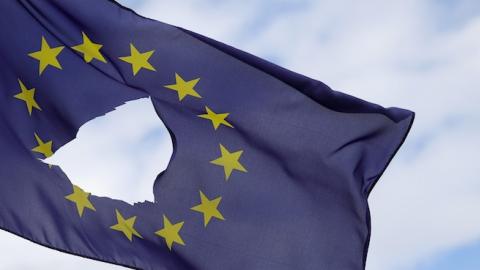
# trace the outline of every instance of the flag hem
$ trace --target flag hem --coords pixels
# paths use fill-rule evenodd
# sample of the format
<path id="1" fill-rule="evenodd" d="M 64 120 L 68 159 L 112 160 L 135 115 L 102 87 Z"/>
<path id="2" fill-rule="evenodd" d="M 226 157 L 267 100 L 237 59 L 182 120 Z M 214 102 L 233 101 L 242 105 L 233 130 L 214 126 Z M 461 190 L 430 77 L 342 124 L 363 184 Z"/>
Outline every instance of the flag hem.
<path id="1" fill-rule="evenodd" d="M 55 247 L 48 244 L 43 243 L 39 241 L 34 240 L 26 236 L 17 233 L 6 228 L 2 225 L 0 225 L 0 230 L 10 233 L 21 238 L 29 241 L 35 244 L 63 253 L 91 260 L 110 264 L 125 267 L 129 269 L 141 269 L 139 268 L 135 268 L 135 267 L 120 263 L 116 262 L 109 261 L 105 259 L 91 257 L 88 255 L 86 255 L 58 248 Z"/>
<path id="2" fill-rule="evenodd" d="M 408 118 L 409 124 L 405 130 L 401 140 L 397 144 L 393 151 L 388 158 L 388 160 L 376 178 L 370 185 L 366 194 L 365 200 L 369 199 L 368 198 L 371 192 L 382 176 L 397 153 L 404 143 L 410 132 L 414 122 L 415 117 L 415 113 L 411 112 L 410 120 Z M 366 267 L 366 263 L 368 255 L 369 247 L 371 236 L 371 218 L 369 205 L 368 200 L 366 204 L 367 206 L 366 219 L 368 230 L 366 241 L 364 246 L 363 269 L 367 268 Z"/>

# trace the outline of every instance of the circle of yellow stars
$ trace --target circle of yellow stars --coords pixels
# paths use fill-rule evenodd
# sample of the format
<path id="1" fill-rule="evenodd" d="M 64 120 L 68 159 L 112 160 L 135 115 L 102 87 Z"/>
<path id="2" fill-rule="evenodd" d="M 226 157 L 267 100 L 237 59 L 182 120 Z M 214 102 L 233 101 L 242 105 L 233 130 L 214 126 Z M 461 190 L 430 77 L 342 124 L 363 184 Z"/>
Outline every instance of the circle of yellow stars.
<path id="1" fill-rule="evenodd" d="M 50 69 L 55 68 L 59 70 L 63 68 L 58 58 L 65 46 L 53 46 L 42 36 L 39 50 L 27 54 L 32 58 L 38 61 L 38 71 L 40 76 Z M 240 161 L 244 150 L 231 151 L 222 144 L 218 144 L 220 156 L 210 161 L 210 164 L 222 167 L 225 181 L 228 181 L 234 171 L 247 173 L 247 170 Z M 214 219 L 221 221 L 225 219 L 219 208 L 223 197 L 209 198 L 203 191 L 199 190 L 199 204 L 192 206 L 190 210 L 202 214 L 204 228 Z M 155 72 L 155 68 L 149 61 L 155 52 L 155 50 L 140 51 L 134 44 L 129 43 L 130 55 L 117 57 L 122 61 L 130 65 L 134 78 L 142 69 Z M 186 245 L 180 233 L 186 221 L 173 222 L 163 213 L 163 226 L 153 234 L 164 239 L 168 249 L 172 250 L 174 244 Z M 103 45 L 94 42 L 86 33 L 82 32 L 82 43 L 71 47 L 72 50 L 82 55 L 85 63 L 90 63 L 95 60 L 102 63 L 108 62 L 101 52 Z M 180 103 L 189 96 L 199 99 L 203 98 L 195 89 L 201 78 L 187 80 L 179 74 L 174 73 L 175 82 L 164 86 L 164 88 L 176 92 Z M 136 216 L 124 217 L 120 210 L 115 209 L 116 224 L 111 225 L 110 229 L 122 233 L 131 243 L 135 237 L 143 239 L 143 236 L 135 229 Z M 67 195 L 65 199 L 75 204 L 78 215 L 82 219 L 86 209 L 94 212 L 96 209 L 90 199 L 91 194 L 72 184 L 72 193 Z M 36 89 L 27 87 L 22 80 L 18 78 L 20 92 L 13 97 L 24 102 L 30 117 L 35 110 L 42 111 L 41 107 L 35 99 Z M 199 114 L 199 118 L 209 120 L 215 132 L 222 126 L 229 128 L 235 128 L 227 119 L 231 113 L 218 113 L 205 105 L 205 113 Z M 43 139 L 35 132 L 34 137 L 37 145 L 31 151 L 40 154 L 44 159 L 53 155 L 53 141 Z"/>

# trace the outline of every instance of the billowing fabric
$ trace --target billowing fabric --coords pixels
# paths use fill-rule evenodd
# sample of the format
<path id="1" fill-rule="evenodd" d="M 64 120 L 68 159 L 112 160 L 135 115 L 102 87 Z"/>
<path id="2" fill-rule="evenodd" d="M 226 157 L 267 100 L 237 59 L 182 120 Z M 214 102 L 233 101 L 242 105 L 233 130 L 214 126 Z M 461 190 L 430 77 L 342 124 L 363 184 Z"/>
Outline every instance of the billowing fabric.
<path id="1" fill-rule="evenodd" d="M 144 18 L 112 1 L 97 0 L 59 1 L 22 1 L 0 1 L 0 104 L 0 228 L 45 246 L 85 257 L 134 268 L 149 269 L 312 269 L 357 270 L 364 269 L 370 235 L 369 213 L 367 199 L 369 193 L 406 137 L 414 116 L 412 112 L 396 108 L 385 108 L 332 90 L 323 83 L 289 71 L 241 51 L 187 30 Z M 128 101 L 150 97 L 160 119 L 169 129 L 175 150 L 167 169 L 152 180 L 155 202 L 142 202 L 131 205 L 118 198 L 99 197 L 87 192 L 73 179 L 68 179 L 59 167 L 49 165 L 41 161 L 75 138 L 78 129 L 86 122 L 109 112 Z"/>

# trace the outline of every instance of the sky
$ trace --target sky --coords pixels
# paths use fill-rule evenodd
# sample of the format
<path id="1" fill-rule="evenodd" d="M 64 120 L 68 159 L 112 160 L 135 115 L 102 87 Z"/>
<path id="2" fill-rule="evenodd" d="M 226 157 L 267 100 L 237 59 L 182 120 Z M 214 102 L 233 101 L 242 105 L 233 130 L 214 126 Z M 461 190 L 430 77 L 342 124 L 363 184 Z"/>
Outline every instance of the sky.
<path id="1" fill-rule="evenodd" d="M 317 0 L 188 0 L 176 1 L 154 0 L 125 0 L 120 2 L 135 10 L 141 15 L 186 28 L 252 53 L 292 70 L 322 81 L 334 89 L 389 107 L 402 107 L 416 112 L 416 120 L 409 137 L 371 194 L 369 200 L 372 218 L 372 235 L 366 270 L 480 270 L 480 184 L 478 151 L 480 147 L 480 4 L 475 0 L 399 0 L 395 1 Z M 168 163 L 172 150 L 170 138 L 165 128 L 158 125 L 157 117 L 148 99 L 131 102 L 81 128 L 77 139 L 60 149 L 53 158 L 75 182 L 96 195 L 113 197 L 131 202 L 153 198 L 152 191 L 153 179 Z M 55 252 L 4 232 L 0 232 L 0 269 L 82 269 L 121 269 L 123 268 Z"/>

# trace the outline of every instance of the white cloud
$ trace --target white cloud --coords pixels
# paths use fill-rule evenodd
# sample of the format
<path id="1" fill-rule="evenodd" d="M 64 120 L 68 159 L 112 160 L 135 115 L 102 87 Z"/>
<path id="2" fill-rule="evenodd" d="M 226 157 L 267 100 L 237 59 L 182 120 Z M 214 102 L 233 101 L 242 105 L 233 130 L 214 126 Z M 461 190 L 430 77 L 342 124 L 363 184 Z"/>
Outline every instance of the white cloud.
<path id="1" fill-rule="evenodd" d="M 62 147 L 46 162 L 60 165 L 72 182 L 86 190 L 98 196 L 106 196 L 111 198 L 123 200 L 132 204 L 136 202 L 153 201 L 153 184 L 156 176 L 166 168 L 172 153 L 172 146 L 170 137 L 167 130 L 155 111 L 149 98 L 131 101 L 104 116 L 94 119 L 81 127 L 76 139 Z"/>
<path id="2" fill-rule="evenodd" d="M 369 260 L 370 269 L 411 269 L 417 261 L 424 260 L 438 252 L 456 247 L 480 239 L 480 216 L 473 213 L 478 212 L 480 183 L 478 179 L 478 161 L 476 157 L 480 148 L 480 143 L 477 139 L 480 135 L 480 130 L 472 127 L 472 123 L 478 123 L 479 118 L 472 118 L 461 124 L 461 128 L 454 128 L 443 130 L 442 135 L 431 138 L 427 146 L 419 152 L 417 158 L 408 158 L 406 153 L 394 162 L 370 198 L 373 226 L 373 234 Z"/>

